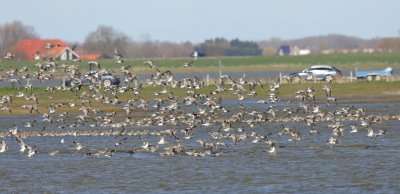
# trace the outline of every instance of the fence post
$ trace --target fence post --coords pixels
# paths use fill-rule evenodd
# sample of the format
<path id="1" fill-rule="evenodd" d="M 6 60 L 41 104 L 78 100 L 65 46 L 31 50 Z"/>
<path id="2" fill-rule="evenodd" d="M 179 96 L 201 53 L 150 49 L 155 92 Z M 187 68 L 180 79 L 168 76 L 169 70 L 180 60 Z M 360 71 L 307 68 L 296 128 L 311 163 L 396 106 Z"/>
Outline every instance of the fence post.
<path id="1" fill-rule="evenodd" d="M 353 80 L 353 74 L 351 70 L 350 72 L 350 80 L 351 84 Z"/>
<path id="2" fill-rule="evenodd" d="M 282 73 L 280 71 L 279 76 L 279 81 L 281 84 L 282 80 Z"/>
<path id="3" fill-rule="evenodd" d="M 222 63 L 220 58 L 219 60 L 219 72 L 220 78 L 222 75 Z"/>
<path id="4" fill-rule="evenodd" d="M 207 86 L 209 86 L 209 74 L 208 72 L 206 78 Z"/>
<path id="5" fill-rule="evenodd" d="M 65 77 L 63 77 L 62 82 L 62 88 L 65 89 L 66 88 L 65 81 Z"/>

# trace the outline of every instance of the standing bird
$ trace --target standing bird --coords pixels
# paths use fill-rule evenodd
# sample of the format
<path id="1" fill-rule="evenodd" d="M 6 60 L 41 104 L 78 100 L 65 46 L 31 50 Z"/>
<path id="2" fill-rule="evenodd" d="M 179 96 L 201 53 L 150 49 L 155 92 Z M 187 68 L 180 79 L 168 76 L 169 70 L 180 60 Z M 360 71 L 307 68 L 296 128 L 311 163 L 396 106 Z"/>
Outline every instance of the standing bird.
<path id="1" fill-rule="evenodd" d="M 1 111 L 5 111 L 11 113 L 12 113 L 12 107 L 2 107 L 0 110 Z"/>

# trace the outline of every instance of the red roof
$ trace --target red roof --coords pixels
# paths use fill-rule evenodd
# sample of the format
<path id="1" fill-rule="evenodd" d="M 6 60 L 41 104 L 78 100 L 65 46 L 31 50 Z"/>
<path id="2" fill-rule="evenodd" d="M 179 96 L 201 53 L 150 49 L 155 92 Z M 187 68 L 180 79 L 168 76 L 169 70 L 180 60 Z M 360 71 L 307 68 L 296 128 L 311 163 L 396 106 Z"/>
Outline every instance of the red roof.
<path id="1" fill-rule="evenodd" d="M 81 59 L 88 60 L 96 60 L 102 57 L 102 56 L 101 54 L 93 53 L 91 54 L 79 54 Z"/>
<path id="2" fill-rule="evenodd" d="M 33 59 L 36 52 L 40 52 L 41 56 L 44 57 L 51 57 L 55 58 L 59 56 L 61 53 L 67 46 L 64 41 L 57 39 L 49 40 L 31 39 L 33 40 L 26 39 L 28 40 L 22 40 L 16 43 L 13 48 L 12 50 L 15 55 L 25 59 Z M 52 44 L 57 45 L 56 47 L 52 48 L 45 48 L 48 43 Z"/>

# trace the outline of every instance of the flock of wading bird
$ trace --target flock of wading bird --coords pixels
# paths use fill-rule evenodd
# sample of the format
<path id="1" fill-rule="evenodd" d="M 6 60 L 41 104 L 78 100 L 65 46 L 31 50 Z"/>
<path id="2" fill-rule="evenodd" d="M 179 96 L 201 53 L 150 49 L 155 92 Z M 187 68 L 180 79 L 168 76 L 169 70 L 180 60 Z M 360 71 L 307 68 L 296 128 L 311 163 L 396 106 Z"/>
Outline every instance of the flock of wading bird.
<path id="1" fill-rule="evenodd" d="M 327 83 L 323 88 L 325 95 L 316 101 L 315 89 L 311 87 L 294 92 L 295 97 L 283 103 L 279 97 L 280 80 L 267 83 L 249 80 L 245 77 L 234 79 L 223 74 L 211 90 L 201 93 L 199 89 L 204 88 L 204 83 L 196 77 L 177 80 L 171 71 L 160 71 L 152 60 L 144 61 L 154 74 L 142 80 L 130 70 L 130 66 L 125 66 L 123 58 L 116 50 L 114 54 L 116 58 L 116 64 L 120 64 L 120 74 L 124 79 L 124 84 L 101 87 L 97 74 L 92 75 L 93 82 L 83 91 L 79 66 L 82 62 L 76 60 L 71 64 L 59 64 L 52 60 L 34 56 L 38 62 L 35 66 L 36 71 L 31 71 L 29 66 L 18 69 L 2 70 L 1 81 L 8 81 L 18 92 L 17 96 L 5 95 L 0 97 L 0 111 L 12 113 L 13 109 L 26 109 L 26 114 L 33 114 L 32 121 L 18 123 L 1 130 L 0 155 L 12 151 L 31 157 L 38 153 L 52 155 L 71 154 L 89 157 L 112 157 L 115 153 L 122 154 L 153 153 L 163 156 L 182 155 L 199 157 L 210 156 L 221 156 L 224 151 L 239 146 L 258 146 L 268 155 L 275 155 L 285 151 L 285 145 L 305 140 L 304 136 L 321 137 L 323 133 L 328 134 L 321 144 L 328 148 L 340 144 L 342 138 L 360 133 L 367 138 L 377 138 L 385 135 L 386 129 L 381 128 L 379 124 L 385 120 L 399 119 L 398 115 L 368 115 L 364 109 L 353 106 L 341 106 L 332 94 L 331 85 Z M 77 81 L 71 86 L 54 86 L 45 88 L 45 97 L 52 99 L 55 93 L 62 93 L 76 97 L 67 102 L 44 104 L 30 85 L 21 86 L 21 80 L 29 78 L 42 80 L 53 79 L 53 73 L 63 71 Z M 91 145 L 87 137 L 94 138 L 101 136 L 109 137 L 109 147 L 104 144 Z M 152 86 L 161 90 L 154 93 L 153 99 L 142 99 L 141 95 L 143 91 Z M 57 138 L 56 145 L 39 147 L 39 142 L 45 137 Z M 93 106 L 94 102 L 116 107 L 119 111 L 106 111 Z M 180 88 L 186 91 L 186 97 L 178 99 L 173 92 L 173 88 Z M 14 98 L 24 98 L 26 104 L 16 107 L 13 103 Z M 127 94 L 133 98 L 126 101 L 119 100 L 120 94 Z M 259 96 L 255 90 L 267 90 L 267 96 Z M 58 111 L 63 107 L 76 110 L 74 113 Z M 223 100 L 220 96 L 224 93 L 232 94 L 232 98 Z M 89 61 L 87 65 L 101 67 L 97 61 Z M 195 63 L 191 62 L 182 65 L 189 68 Z M 5 59 L 12 60 L 13 54 L 7 54 Z M 40 106 L 47 107 L 46 111 L 39 111 Z M 55 148 L 50 151 L 48 147 Z"/>

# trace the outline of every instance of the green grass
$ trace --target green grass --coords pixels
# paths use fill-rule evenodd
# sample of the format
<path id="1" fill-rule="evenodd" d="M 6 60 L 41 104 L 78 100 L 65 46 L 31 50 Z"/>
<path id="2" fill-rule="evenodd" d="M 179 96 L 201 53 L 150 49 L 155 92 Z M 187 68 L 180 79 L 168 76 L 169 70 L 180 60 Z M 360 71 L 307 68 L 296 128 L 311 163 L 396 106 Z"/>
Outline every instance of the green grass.
<path id="1" fill-rule="evenodd" d="M 311 65 L 320 64 L 334 65 L 335 66 L 342 69 L 353 69 L 356 67 L 360 69 L 382 68 L 387 66 L 400 67 L 400 55 L 390 54 L 353 54 L 349 55 L 319 55 L 297 56 L 266 56 L 244 57 L 213 57 L 199 58 L 191 68 L 182 68 L 183 63 L 192 60 L 191 58 L 157 58 L 153 59 L 154 63 L 161 69 L 175 70 L 176 72 L 187 71 L 219 71 L 220 60 L 225 72 L 226 71 L 247 71 L 270 70 L 298 70 Z M 13 68 L 20 68 L 24 66 L 32 67 L 37 61 L 0 61 L 0 68 L 6 69 Z M 142 64 L 146 59 L 126 59 L 125 64 L 130 66 L 138 72 L 150 71 L 146 64 Z M 102 68 L 118 70 L 120 66 L 114 63 L 114 59 L 101 59 L 100 61 Z M 88 70 L 87 60 L 79 63 L 82 70 Z M 64 63 L 71 64 L 72 62 L 59 61 L 60 64 Z"/>
<path id="2" fill-rule="evenodd" d="M 382 94 L 400 94 L 400 81 L 388 81 L 390 82 L 382 81 L 375 81 L 373 82 L 361 81 L 358 82 L 348 83 L 335 83 L 331 84 L 332 90 L 332 95 L 337 96 L 349 96 L 347 97 L 356 96 L 381 95 Z M 285 96 L 287 97 L 294 96 L 295 91 L 302 89 L 312 86 L 316 91 L 316 96 L 323 96 L 324 92 L 322 89 L 324 83 L 303 83 L 299 84 L 282 84 L 280 92 L 281 96 Z"/>

